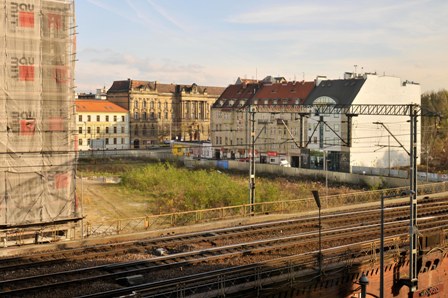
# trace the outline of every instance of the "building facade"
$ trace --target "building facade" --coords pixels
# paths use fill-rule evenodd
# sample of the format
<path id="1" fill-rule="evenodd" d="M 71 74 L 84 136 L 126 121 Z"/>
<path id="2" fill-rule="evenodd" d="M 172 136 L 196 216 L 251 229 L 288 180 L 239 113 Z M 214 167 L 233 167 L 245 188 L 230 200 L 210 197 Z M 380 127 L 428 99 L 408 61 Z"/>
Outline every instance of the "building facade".
<path id="1" fill-rule="evenodd" d="M 130 149 L 129 138 L 129 118 L 128 111 L 117 105 L 104 100 L 76 100 L 76 124 L 78 135 L 78 150 L 105 150 Z"/>
<path id="2" fill-rule="evenodd" d="M 246 159 L 252 154 L 251 143 L 251 134 L 252 122 L 255 126 L 255 148 L 254 153 L 257 161 L 264 163 L 279 164 L 284 160 L 298 167 L 302 159 L 302 152 L 299 143 L 303 138 L 303 122 L 296 107 L 302 103 L 314 87 L 314 82 L 288 82 L 283 78 L 267 77 L 261 81 L 245 80 L 238 79 L 236 83 L 228 87 L 212 107 L 212 139 L 216 158 L 233 159 Z M 250 112 L 249 107 L 254 108 L 254 113 Z"/>
<path id="3" fill-rule="evenodd" d="M 410 138 L 409 117 L 397 115 L 388 115 L 378 116 L 372 115 L 320 114 L 314 113 L 310 105 L 399 105 L 420 104 L 421 89 L 418 84 L 389 76 L 381 76 L 372 73 L 360 74 L 346 73 L 343 79 L 329 79 L 320 76 L 313 82 L 275 82 L 271 80 L 256 82 L 245 82 L 241 80 L 227 88 L 212 107 L 212 125 L 214 129 L 212 139 L 216 158 L 233 159 L 245 159 L 252 154 L 251 128 L 254 130 L 254 152 L 257 162 L 279 164 L 284 160 L 288 161 L 292 166 L 346 172 L 352 172 L 356 168 L 368 167 L 373 168 L 390 168 L 409 165 L 409 156 Z M 417 148 L 420 148 L 420 133 L 417 133 Z"/>
<path id="4" fill-rule="evenodd" d="M 199 141 L 210 140 L 210 112 L 211 106 L 216 100 L 224 89 L 220 87 L 208 87 L 195 85 L 161 84 L 156 81 L 140 81 L 128 79 L 123 81 L 114 81 L 111 87 L 107 92 L 107 97 L 109 101 L 114 103 L 129 111 L 130 119 L 130 142 L 132 148 L 145 148 L 172 140 L 185 141 Z"/>

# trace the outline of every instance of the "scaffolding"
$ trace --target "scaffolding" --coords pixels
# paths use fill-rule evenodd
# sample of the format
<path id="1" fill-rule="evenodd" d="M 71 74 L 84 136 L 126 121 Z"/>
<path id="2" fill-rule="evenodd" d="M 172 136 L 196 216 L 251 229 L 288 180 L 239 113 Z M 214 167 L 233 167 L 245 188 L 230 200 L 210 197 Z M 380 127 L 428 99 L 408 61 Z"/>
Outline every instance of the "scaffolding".
<path id="1" fill-rule="evenodd" d="M 31 227 L 35 229 L 40 226 L 74 223 L 79 217 L 78 206 L 75 194 L 75 166 L 77 139 L 75 129 L 74 91 L 75 31 L 74 0 L 22 0 L 18 1 L 0 0 L 0 52 L 0 100 L 0 229 L 4 230 Z"/>

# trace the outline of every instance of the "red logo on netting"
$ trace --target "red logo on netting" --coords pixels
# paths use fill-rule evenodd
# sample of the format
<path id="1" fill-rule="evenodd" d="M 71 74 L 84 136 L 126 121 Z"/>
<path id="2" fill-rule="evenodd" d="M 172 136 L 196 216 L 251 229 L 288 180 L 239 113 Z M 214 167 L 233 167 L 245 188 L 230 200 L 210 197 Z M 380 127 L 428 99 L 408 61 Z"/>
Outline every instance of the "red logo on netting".
<path id="1" fill-rule="evenodd" d="M 36 127 L 35 123 L 35 119 L 21 119 L 20 122 L 20 135 L 25 136 L 30 136 L 34 135 L 35 131 L 35 127 Z"/>
<path id="2" fill-rule="evenodd" d="M 68 174 L 64 173 L 60 173 L 62 174 L 56 174 L 55 177 L 55 189 L 64 189 L 68 187 L 69 183 L 69 179 Z"/>
<path id="3" fill-rule="evenodd" d="M 19 80 L 24 81 L 34 81 L 34 66 L 23 65 L 19 65 Z"/>
<path id="4" fill-rule="evenodd" d="M 69 80 L 67 68 L 65 67 L 56 67 L 55 70 L 54 74 L 54 78 L 57 84 L 67 84 Z"/>
<path id="5" fill-rule="evenodd" d="M 51 131 L 57 131 L 61 132 L 64 131 L 64 121 L 62 118 L 56 117 L 58 118 L 53 117 L 48 119 L 48 130 Z"/>
<path id="6" fill-rule="evenodd" d="M 62 19 L 61 15 L 49 13 L 48 16 L 48 26 L 49 28 L 53 28 L 58 31 L 62 29 Z"/>
<path id="7" fill-rule="evenodd" d="M 34 28 L 34 13 L 32 12 L 28 12 L 20 11 L 19 14 L 19 26 L 22 27 Z"/>

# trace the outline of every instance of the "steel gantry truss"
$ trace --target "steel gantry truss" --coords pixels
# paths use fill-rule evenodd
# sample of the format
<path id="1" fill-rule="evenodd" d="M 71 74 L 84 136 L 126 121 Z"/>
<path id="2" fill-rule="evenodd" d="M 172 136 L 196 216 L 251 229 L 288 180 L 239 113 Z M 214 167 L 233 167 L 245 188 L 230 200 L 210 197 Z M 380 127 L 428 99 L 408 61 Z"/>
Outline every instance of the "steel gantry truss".
<path id="1" fill-rule="evenodd" d="M 420 116 L 441 117 L 437 113 L 422 110 L 421 106 L 417 104 L 357 104 L 351 105 L 329 104 L 318 104 L 306 105 L 284 104 L 268 105 L 258 104 L 245 107 L 251 115 L 251 149 L 253 153 L 255 149 L 255 113 L 298 113 L 300 117 L 301 132 L 303 125 L 303 117 L 310 115 L 335 114 L 345 114 L 348 118 L 348 128 L 347 145 L 351 146 L 351 121 L 352 117 L 362 115 L 406 116 L 410 116 L 410 149 L 408 153 L 410 156 L 410 215 L 409 240 L 410 244 L 409 267 L 409 278 L 403 281 L 409 288 L 410 293 L 416 292 L 418 283 L 418 240 L 417 217 L 417 118 Z M 250 158 L 250 203 L 255 204 L 255 157 Z M 300 134 L 300 147 L 302 147 L 302 134 Z"/>

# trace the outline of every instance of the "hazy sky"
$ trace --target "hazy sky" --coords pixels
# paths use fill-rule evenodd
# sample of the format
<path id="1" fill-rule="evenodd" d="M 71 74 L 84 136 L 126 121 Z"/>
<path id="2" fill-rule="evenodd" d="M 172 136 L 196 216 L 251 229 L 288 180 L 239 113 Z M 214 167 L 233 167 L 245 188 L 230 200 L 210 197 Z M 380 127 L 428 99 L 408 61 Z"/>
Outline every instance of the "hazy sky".
<path id="1" fill-rule="evenodd" d="M 76 78 L 77 92 L 88 92 L 104 86 L 108 89 L 114 80 L 130 79 L 157 81 L 161 83 L 196 84 L 214 86 L 226 86 L 234 83 L 238 77 L 263 79 L 266 75 L 282 76 L 289 80 L 312 80 L 318 75 L 325 75 L 330 78 L 341 78 L 346 71 L 353 72 L 356 64 L 357 72 L 376 72 L 420 83 L 423 91 L 448 89 L 448 1 L 444 0 L 308 0 L 285 0 L 281 1 L 263 0 L 76 0 L 75 4 L 77 28 L 77 51 Z"/>

